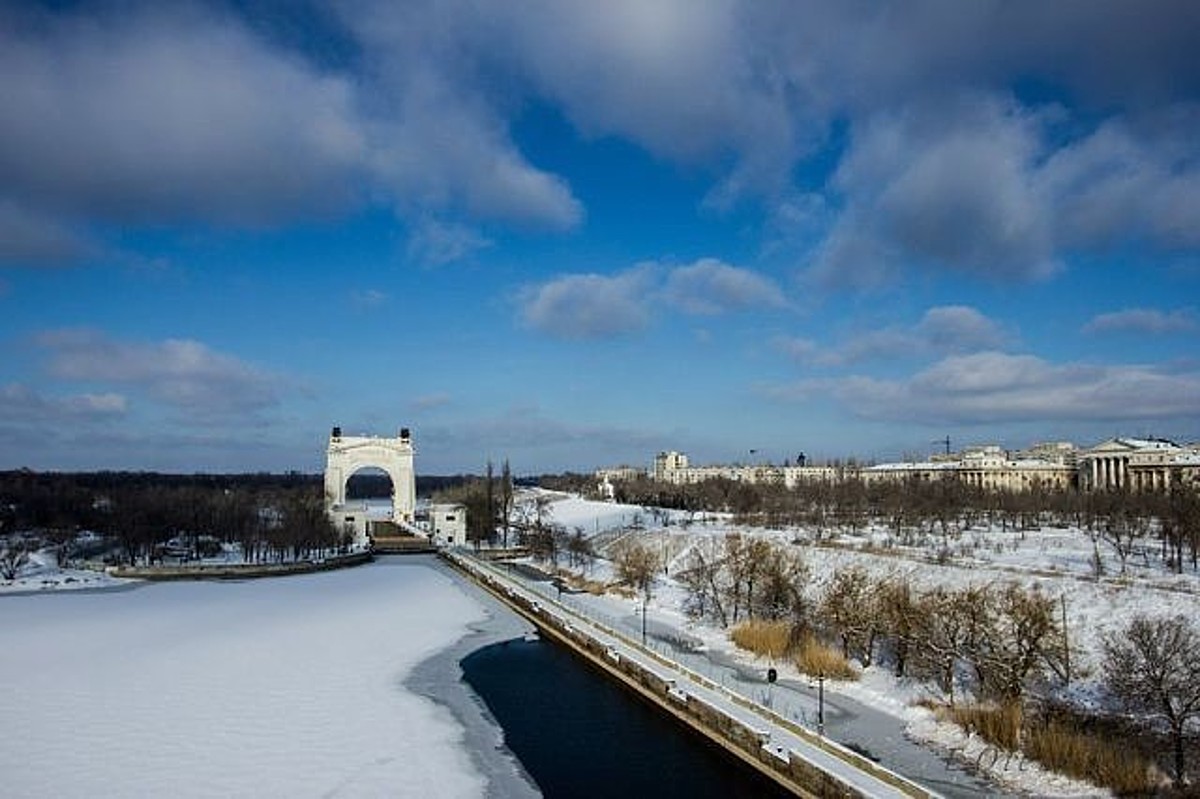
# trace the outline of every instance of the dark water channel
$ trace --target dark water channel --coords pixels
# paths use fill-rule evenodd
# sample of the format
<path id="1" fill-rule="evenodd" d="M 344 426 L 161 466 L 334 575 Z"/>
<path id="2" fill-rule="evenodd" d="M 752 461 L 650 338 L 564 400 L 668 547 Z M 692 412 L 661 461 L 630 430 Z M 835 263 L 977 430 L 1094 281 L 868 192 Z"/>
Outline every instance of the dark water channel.
<path id="1" fill-rule="evenodd" d="M 482 648 L 460 661 L 464 678 L 503 728 L 506 743 L 547 798 L 566 797 L 573 799 L 650 796 L 726 799 L 788 796 L 778 786 L 632 694 L 552 642 L 515 640 Z"/>

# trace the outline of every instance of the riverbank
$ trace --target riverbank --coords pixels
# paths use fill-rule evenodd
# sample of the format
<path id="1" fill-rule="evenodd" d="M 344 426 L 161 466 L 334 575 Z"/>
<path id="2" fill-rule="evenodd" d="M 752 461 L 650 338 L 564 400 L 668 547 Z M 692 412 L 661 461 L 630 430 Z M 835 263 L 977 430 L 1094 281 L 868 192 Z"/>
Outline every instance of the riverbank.
<path id="1" fill-rule="evenodd" d="M 304 574 L 358 566 L 372 562 L 373 554 L 367 551 L 318 558 L 274 563 L 205 563 L 170 565 L 136 566 L 118 566 L 107 569 L 110 575 L 119 579 L 137 579 L 155 581 L 188 580 L 252 579 Z"/>
<path id="2" fill-rule="evenodd" d="M 471 557 L 467 551 L 443 552 L 443 556 L 533 623 L 542 634 L 551 637 L 612 678 L 788 790 L 806 796 L 926 797 L 931 792 L 853 751 L 776 714 L 760 704 L 727 689 L 606 625 L 566 607 L 544 592 L 531 590 L 507 570 Z"/>
<path id="3" fill-rule="evenodd" d="M 450 578 L 472 600 L 482 606 L 486 618 L 469 624 L 470 632 L 455 643 L 418 664 L 404 681 L 404 687 L 446 709 L 463 730 L 463 745 L 476 769 L 482 774 L 486 782 L 485 797 L 492 799 L 533 799 L 542 795 L 535 782 L 505 743 L 504 731 L 481 699 L 464 681 L 461 660 L 491 645 L 520 638 L 533 628 L 489 594 L 455 572 L 434 556 L 405 557 L 438 571 Z"/>

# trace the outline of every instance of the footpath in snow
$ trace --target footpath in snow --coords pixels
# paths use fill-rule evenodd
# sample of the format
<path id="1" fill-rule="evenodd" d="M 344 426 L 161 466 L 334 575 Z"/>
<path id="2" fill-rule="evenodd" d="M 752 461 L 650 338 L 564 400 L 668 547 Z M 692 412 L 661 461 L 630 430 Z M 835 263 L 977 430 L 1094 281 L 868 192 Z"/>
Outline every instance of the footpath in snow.
<path id="1" fill-rule="evenodd" d="M 506 570 L 459 552 L 452 557 L 469 570 L 484 575 L 504 587 L 509 596 L 522 598 L 526 605 L 534 607 L 542 620 L 549 619 L 560 629 L 583 634 L 599 644 L 613 661 L 627 660 L 671 686 L 670 696 L 680 702 L 696 700 L 760 735 L 763 749 L 785 762 L 794 757 L 808 763 L 864 796 L 889 797 L 937 796 L 936 792 L 925 790 L 847 750 L 815 740 L 813 735 L 800 733 L 794 725 L 693 672 L 644 648 L 619 631 L 606 627 L 546 595 L 532 590 L 522 581 L 510 577 Z"/>

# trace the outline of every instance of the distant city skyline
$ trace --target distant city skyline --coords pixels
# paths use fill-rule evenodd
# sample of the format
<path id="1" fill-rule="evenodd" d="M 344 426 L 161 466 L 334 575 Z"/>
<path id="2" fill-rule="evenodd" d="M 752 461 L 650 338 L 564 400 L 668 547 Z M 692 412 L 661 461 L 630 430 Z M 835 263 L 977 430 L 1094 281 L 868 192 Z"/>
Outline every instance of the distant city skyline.
<path id="1" fill-rule="evenodd" d="M 1200 5 L 1182 0 L 1048 4 L 776 2 L 553 2 L 200 0 L 165 4 L 140 1 L 0 5 L 0 401 L 0 469 L 320 472 L 330 427 L 383 436 L 411 427 L 418 475 L 475 471 L 508 458 L 516 474 L 591 469 L 677 448 L 700 462 L 795 458 L 886 460 L 936 449 L 940 440 L 1018 448 L 1066 439 L 1086 446 L 1117 435 L 1200 440 L 1200 35 Z"/>

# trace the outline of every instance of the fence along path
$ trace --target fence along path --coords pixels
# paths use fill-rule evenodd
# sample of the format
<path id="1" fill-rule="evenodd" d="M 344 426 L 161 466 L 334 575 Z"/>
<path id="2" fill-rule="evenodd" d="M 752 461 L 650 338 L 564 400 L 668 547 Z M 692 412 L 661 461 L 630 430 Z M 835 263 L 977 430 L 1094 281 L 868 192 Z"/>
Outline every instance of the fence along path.
<path id="1" fill-rule="evenodd" d="M 889 798 L 938 797 L 935 793 L 882 766 L 775 713 L 748 698 L 643 645 L 626 634 L 544 594 L 531 590 L 494 564 L 474 557 L 466 550 L 442 551 L 453 564 L 501 590 L 498 595 L 527 615 L 534 614 L 540 627 L 544 624 L 570 640 L 588 639 L 615 664 L 623 660 L 657 679 L 669 699 L 680 704 L 697 703 L 723 719 L 718 726 L 727 724 L 740 738 L 755 738 L 760 748 L 757 760 L 778 759 L 774 772 L 785 773 L 795 757 L 804 770 L 823 774 L 822 787 L 809 790 L 794 784 L 788 786 L 807 796 L 856 796 Z M 731 738 L 722 743 L 733 751 L 742 747 Z"/>

